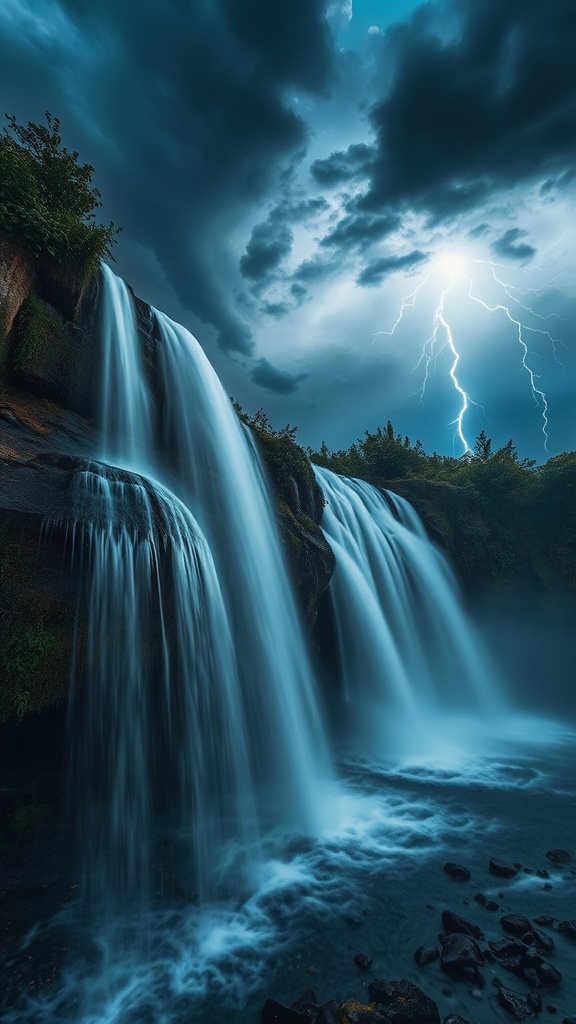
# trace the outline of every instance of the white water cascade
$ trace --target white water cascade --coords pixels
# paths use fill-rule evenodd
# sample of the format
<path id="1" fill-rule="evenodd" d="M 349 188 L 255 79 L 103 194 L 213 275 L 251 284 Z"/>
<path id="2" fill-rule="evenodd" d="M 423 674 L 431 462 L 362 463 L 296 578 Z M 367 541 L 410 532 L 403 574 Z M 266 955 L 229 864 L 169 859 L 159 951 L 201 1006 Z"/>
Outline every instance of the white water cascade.
<path id="1" fill-rule="evenodd" d="M 276 825 L 314 833 L 320 823 L 320 788 L 331 773 L 314 679 L 280 547 L 270 499 L 258 457 L 204 353 L 192 335 L 153 309 L 156 338 L 152 375 L 142 357 L 133 301 L 124 283 L 103 266 L 102 461 L 76 476 L 74 525 L 88 543 L 90 567 L 87 637 L 87 684 L 76 742 L 82 843 L 94 888 L 134 897 L 145 894 L 151 870 L 151 845 L 159 809 L 168 807 L 183 841 L 189 835 L 192 869 L 188 885 L 203 898 L 216 894 L 219 861 L 236 841 L 243 862 L 258 863 L 258 834 Z M 235 887 L 232 868 L 220 886 L 229 891 Z"/>
<path id="2" fill-rule="evenodd" d="M 384 753 L 424 753 L 427 746 L 449 743 L 455 731 L 462 742 L 463 720 L 486 724 L 505 709 L 493 669 L 462 609 L 456 584 L 446 560 L 427 538 L 421 521 L 408 502 L 388 491 L 385 495 L 366 482 L 338 476 L 326 469 L 315 467 L 316 476 L 327 498 L 322 527 L 336 555 L 336 568 L 329 590 L 335 625 L 339 667 L 347 726 L 355 729 L 356 735 Z"/>

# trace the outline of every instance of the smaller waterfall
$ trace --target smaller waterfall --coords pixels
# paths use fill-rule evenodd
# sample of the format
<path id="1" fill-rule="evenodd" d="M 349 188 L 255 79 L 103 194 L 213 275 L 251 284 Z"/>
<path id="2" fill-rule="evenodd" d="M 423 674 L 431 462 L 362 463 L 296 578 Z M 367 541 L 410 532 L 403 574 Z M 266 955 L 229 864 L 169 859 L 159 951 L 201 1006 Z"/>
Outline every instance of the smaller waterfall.
<path id="1" fill-rule="evenodd" d="M 95 904 L 144 901 L 150 888 L 153 838 L 164 825 L 189 850 L 187 883 L 202 899 L 216 894 L 218 856 L 231 838 L 240 844 L 246 862 L 254 855 L 259 832 L 249 765 L 247 722 L 222 595 L 208 547 L 190 511 L 162 485 L 94 461 L 72 477 L 73 548 L 87 551 L 87 617 L 84 685 L 77 697 L 73 725 L 76 736 L 73 771 L 78 789 L 78 813 L 87 891 Z M 234 888 L 234 879 L 225 878 L 226 889 Z"/>
<path id="2" fill-rule="evenodd" d="M 387 491 L 385 495 L 364 481 L 341 477 L 317 466 L 314 470 L 327 500 L 322 526 L 336 555 L 336 569 L 329 589 L 337 639 L 339 666 L 348 724 L 352 720 L 361 736 L 396 750 L 427 744 L 428 738 L 445 731 L 449 716 L 470 716 L 487 719 L 502 705 L 492 668 L 462 609 L 455 581 L 446 560 L 428 539 L 419 518 L 407 501 Z"/>

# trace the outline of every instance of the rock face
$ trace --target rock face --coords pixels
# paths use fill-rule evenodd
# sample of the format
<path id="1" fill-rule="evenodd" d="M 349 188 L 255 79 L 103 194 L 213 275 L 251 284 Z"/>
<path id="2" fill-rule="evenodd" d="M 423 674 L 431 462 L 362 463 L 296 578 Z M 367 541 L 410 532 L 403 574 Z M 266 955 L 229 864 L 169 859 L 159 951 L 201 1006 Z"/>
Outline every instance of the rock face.
<path id="1" fill-rule="evenodd" d="M 316 621 L 318 600 L 326 589 L 335 567 L 335 557 L 320 527 L 324 506 L 323 492 L 316 481 L 309 461 L 303 450 L 289 437 L 271 435 L 255 431 L 260 450 L 264 459 L 277 503 L 277 514 L 286 558 L 296 584 L 307 625 L 310 629 Z"/>
<path id="2" fill-rule="evenodd" d="M 4 235 L 0 234 L 0 347 L 10 331 L 15 317 L 31 289 L 34 273 L 33 262 L 22 249 L 7 239 Z"/>

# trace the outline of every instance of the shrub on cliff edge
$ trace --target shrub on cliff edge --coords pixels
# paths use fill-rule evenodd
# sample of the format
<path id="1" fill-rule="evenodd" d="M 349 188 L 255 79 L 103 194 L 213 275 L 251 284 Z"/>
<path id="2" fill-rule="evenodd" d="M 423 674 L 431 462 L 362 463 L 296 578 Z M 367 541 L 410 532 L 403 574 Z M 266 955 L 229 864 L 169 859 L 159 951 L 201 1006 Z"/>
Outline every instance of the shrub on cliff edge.
<path id="1" fill-rule="evenodd" d="M 111 222 L 108 226 L 96 222 L 95 210 L 101 206 L 99 190 L 92 185 L 93 166 L 79 163 L 79 153 L 64 148 L 60 132 L 60 120 L 45 111 L 46 126 L 28 122 L 26 126 L 18 124 L 13 115 L 6 115 L 8 123 L 0 137 L 0 230 L 11 240 L 21 245 L 35 260 L 50 259 L 60 264 L 81 264 L 86 280 L 97 268 L 100 260 L 106 256 L 111 257 L 111 249 L 118 231 Z"/>

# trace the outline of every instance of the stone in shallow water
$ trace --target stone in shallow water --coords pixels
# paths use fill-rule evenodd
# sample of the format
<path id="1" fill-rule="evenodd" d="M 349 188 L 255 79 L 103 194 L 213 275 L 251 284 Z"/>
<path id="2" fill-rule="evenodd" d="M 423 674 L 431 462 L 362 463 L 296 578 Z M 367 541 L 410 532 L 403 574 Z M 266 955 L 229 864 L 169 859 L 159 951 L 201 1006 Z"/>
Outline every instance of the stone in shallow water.
<path id="1" fill-rule="evenodd" d="M 576 919 L 561 921 L 558 925 L 558 931 L 572 939 L 576 939 Z"/>
<path id="2" fill-rule="evenodd" d="M 441 957 L 441 965 L 443 970 L 453 976 L 477 982 L 481 978 L 480 971 L 484 961 L 479 947 L 472 937 L 461 933 L 456 933 L 449 936 L 442 950 Z"/>
<path id="3" fill-rule="evenodd" d="M 518 873 L 518 869 L 514 865 L 497 858 L 491 858 L 489 862 L 489 869 L 490 873 L 499 877 L 510 878 L 514 877 Z"/>
<path id="4" fill-rule="evenodd" d="M 562 976 L 555 966 L 547 962 L 543 962 L 536 965 L 536 971 L 539 978 L 543 985 L 550 986 L 554 986 L 560 983 Z"/>
<path id="5" fill-rule="evenodd" d="M 548 953 L 552 952 L 554 950 L 555 946 L 553 939 L 545 933 L 538 929 L 533 929 L 522 937 L 522 942 L 528 945 L 534 945 L 540 951 Z"/>
<path id="6" fill-rule="evenodd" d="M 354 956 L 353 961 L 359 970 L 365 971 L 369 970 L 372 966 L 373 962 L 372 958 L 366 953 L 359 953 Z"/>
<path id="7" fill-rule="evenodd" d="M 414 984 L 404 979 L 396 981 L 374 979 L 367 988 L 370 999 L 380 1007 L 385 1007 L 382 1016 L 386 1024 L 440 1024 L 440 1017 L 438 1009 L 433 1000 Z"/>
<path id="8" fill-rule="evenodd" d="M 546 855 L 547 859 L 555 866 L 559 866 L 569 862 L 573 859 L 568 851 L 561 849 L 554 849 L 547 852 Z"/>
<path id="9" fill-rule="evenodd" d="M 471 874 L 467 868 L 453 862 L 448 862 L 444 865 L 443 869 L 445 873 L 455 880 L 464 881 L 470 880 Z"/>
<path id="10" fill-rule="evenodd" d="M 477 938 L 482 938 L 482 933 L 479 927 L 452 911 L 447 910 L 442 913 L 442 925 L 445 933 L 451 934 L 454 933 L 462 933 Z"/>
<path id="11" fill-rule="evenodd" d="M 510 914 L 502 917 L 500 922 L 503 930 L 515 936 L 520 938 L 525 934 L 531 930 L 532 926 L 529 919 L 521 915 L 514 914 Z"/>
<path id="12" fill-rule="evenodd" d="M 498 999 L 502 1007 L 516 1020 L 521 1021 L 529 1019 L 535 1016 L 537 1011 L 535 1007 L 530 1001 L 531 992 L 528 998 L 503 986 L 498 989 Z"/>
<path id="13" fill-rule="evenodd" d="M 414 954 L 414 958 L 418 966 L 424 966 L 433 962 L 439 958 L 439 950 L 435 947 L 421 945 L 423 946 L 418 947 Z"/>
<path id="14" fill-rule="evenodd" d="M 450 1014 L 444 1018 L 442 1024 L 468 1024 L 470 1023 L 459 1015 L 455 1014 Z"/>

